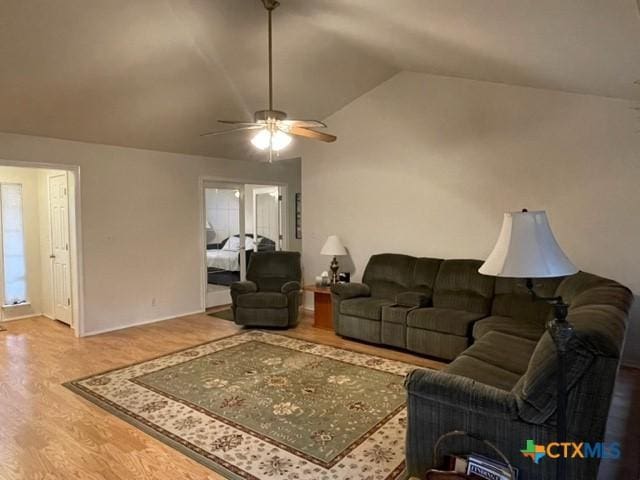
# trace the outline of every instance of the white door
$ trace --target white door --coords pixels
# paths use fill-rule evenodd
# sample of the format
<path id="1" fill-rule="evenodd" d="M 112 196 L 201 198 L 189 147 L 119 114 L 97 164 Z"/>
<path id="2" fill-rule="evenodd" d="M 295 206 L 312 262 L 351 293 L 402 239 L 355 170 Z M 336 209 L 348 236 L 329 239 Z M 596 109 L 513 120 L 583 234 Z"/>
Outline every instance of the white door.
<path id="1" fill-rule="evenodd" d="M 48 177 L 50 218 L 51 261 L 53 310 L 54 318 L 70 325 L 72 324 L 71 289 L 69 239 L 69 209 L 67 173 Z"/>
<path id="2" fill-rule="evenodd" d="M 254 233 L 261 237 L 266 237 L 274 242 L 276 251 L 283 249 L 282 214 L 282 195 L 281 188 L 276 185 L 271 187 L 266 187 L 254 188 L 253 193 L 253 229 Z"/>

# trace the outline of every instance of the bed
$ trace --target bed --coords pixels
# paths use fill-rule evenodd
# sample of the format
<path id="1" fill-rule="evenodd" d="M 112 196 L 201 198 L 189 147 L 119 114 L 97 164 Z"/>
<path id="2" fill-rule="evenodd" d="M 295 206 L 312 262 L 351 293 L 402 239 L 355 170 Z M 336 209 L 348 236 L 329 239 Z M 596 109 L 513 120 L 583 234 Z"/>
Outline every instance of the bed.
<path id="1" fill-rule="evenodd" d="M 218 249 L 220 250 L 207 250 L 206 254 L 207 258 L 207 267 L 216 269 L 234 272 L 240 271 L 240 256 L 238 251 Z"/>
<path id="2" fill-rule="evenodd" d="M 240 279 L 240 263 L 239 234 L 225 239 L 219 243 L 207 245 L 206 259 L 208 274 L 208 283 L 227 286 Z M 257 251 L 275 251 L 275 242 L 267 237 L 258 236 Z M 248 265 L 251 254 L 256 248 L 253 234 L 246 234 L 245 250 L 246 252 L 246 264 Z"/>

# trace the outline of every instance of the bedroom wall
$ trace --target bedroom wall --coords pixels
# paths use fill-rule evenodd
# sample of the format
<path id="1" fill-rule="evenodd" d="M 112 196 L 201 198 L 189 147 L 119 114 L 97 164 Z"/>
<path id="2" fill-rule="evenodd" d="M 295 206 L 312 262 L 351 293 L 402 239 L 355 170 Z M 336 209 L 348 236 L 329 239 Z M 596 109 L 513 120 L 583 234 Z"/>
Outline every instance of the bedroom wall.
<path id="1" fill-rule="evenodd" d="M 25 244 L 25 251 L 28 298 L 30 305 L 7 308 L 3 308 L 1 312 L 1 320 L 9 320 L 41 314 L 40 238 L 39 229 L 38 188 L 37 170 L 13 167 L 0 166 L 0 183 L 18 183 L 22 185 L 23 207 L 23 221 Z M 3 281 L 0 277 L 0 288 L 3 288 Z"/>
<path id="2" fill-rule="evenodd" d="M 327 235 L 339 234 L 351 253 L 351 259 L 343 259 L 359 279 L 370 255 L 379 252 L 399 252 L 422 256 L 468 258 L 486 258 L 496 240 L 504 211 L 526 209 L 546 209 L 560 245 L 579 268 L 619 280 L 640 295 L 640 215 L 636 212 L 640 201 L 640 120 L 629 101 L 438 76 L 401 72 L 324 120 L 338 137 L 336 144 L 305 143 L 302 157 L 303 205 L 303 257 L 307 282 L 328 266 L 329 260 L 318 254 Z M 636 301 L 631 318 L 625 353 L 626 363 L 640 364 L 640 301 Z"/>
<path id="3" fill-rule="evenodd" d="M 83 262 L 85 334 L 90 334 L 201 311 L 201 274 L 203 266 L 200 177 L 214 177 L 258 183 L 266 181 L 285 182 L 291 185 L 288 201 L 293 209 L 294 193 L 300 190 L 300 160 L 282 161 L 272 164 L 192 156 L 11 134 L 0 132 L 0 160 L 7 162 L 24 162 L 28 164 L 76 165 L 80 167 Z M 300 249 L 300 242 L 293 240 L 290 246 Z"/>

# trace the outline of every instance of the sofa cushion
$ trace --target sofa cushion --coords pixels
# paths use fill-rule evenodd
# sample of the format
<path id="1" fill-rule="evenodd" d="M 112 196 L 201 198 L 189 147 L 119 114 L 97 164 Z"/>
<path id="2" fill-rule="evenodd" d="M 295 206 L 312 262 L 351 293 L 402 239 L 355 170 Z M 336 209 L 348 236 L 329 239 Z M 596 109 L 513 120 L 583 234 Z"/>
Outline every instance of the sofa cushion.
<path id="1" fill-rule="evenodd" d="M 259 292 L 280 292 L 283 285 L 288 282 L 293 281 L 300 281 L 302 275 L 301 270 L 300 252 L 286 251 L 272 251 L 268 252 L 255 252 L 251 255 L 246 275 L 247 279 L 257 284 Z"/>
<path id="2" fill-rule="evenodd" d="M 286 308 L 288 303 L 286 295 L 274 292 L 259 292 L 255 293 L 250 293 L 237 296 L 237 306 L 243 308 Z"/>
<path id="3" fill-rule="evenodd" d="M 484 314 L 451 309 L 439 308 L 419 308 L 408 313 L 407 320 L 407 325 L 411 327 L 461 336 L 466 336 L 470 333 L 472 323 L 486 316 Z"/>
<path id="4" fill-rule="evenodd" d="M 417 258 L 415 264 L 411 286 L 411 291 L 420 292 L 427 295 L 430 299 L 432 298 L 437 276 L 442 260 L 434 258 L 422 257 L 424 258 Z"/>
<path id="5" fill-rule="evenodd" d="M 487 334 L 493 331 L 501 332 L 527 339 L 536 341 L 541 337 L 545 330 L 544 324 L 542 324 L 501 316 L 490 316 L 475 323 L 473 327 L 473 337 L 477 340 L 481 339 Z"/>
<path id="6" fill-rule="evenodd" d="M 436 280 L 433 298 L 433 307 L 461 310 L 489 315 L 495 282 L 494 277 L 482 275 L 477 271 L 483 262 L 479 260 L 444 260 L 441 264 Z"/>
<path id="7" fill-rule="evenodd" d="M 392 305 L 393 301 L 381 298 L 363 297 L 344 300 L 340 302 L 340 313 L 351 316 L 364 318 L 372 320 L 381 320 L 382 316 L 382 307 L 385 306 Z"/>
<path id="8" fill-rule="evenodd" d="M 505 278 L 497 277 L 495 283 L 495 290 L 491 310 L 491 314 L 495 316 L 508 317 L 544 325 L 551 316 L 552 308 L 548 303 L 540 301 L 534 301 L 528 291 L 525 279 L 509 278 Z M 547 297 L 551 297 L 555 295 L 555 291 L 563 278 L 534 279 L 534 290 L 538 296 Z"/>
<path id="9" fill-rule="evenodd" d="M 485 335 L 462 353 L 462 354 L 504 369 L 516 374 L 520 376 L 526 372 L 531 357 L 537 345 L 537 341 L 530 340 L 515 336 L 499 332 L 493 331 Z"/>
<path id="10" fill-rule="evenodd" d="M 469 345 L 470 341 L 469 337 L 456 335 L 418 328 L 406 327 L 406 347 L 408 350 L 422 354 L 447 360 L 452 360 L 459 356 Z"/>
<path id="11" fill-rule="evenodd" d="M 514 373 L 499 367 L 470 356 L 462 355 L 458 357 L 444 369 L 446 373 L 463 376 L 484 384 L 504 390 L 510 391 L 519 379 L 520 375 Z"/>
<path id="12" fill-rule="evenodd" d="M 411 289 L 416 259 L 416 257 L 405 255 L 385 253 L 374 255 L 370 258 L 363 275 L 363 282 L 370 287 L 372 297 L 385 298 L 390 300 L 394 300 L 397 294 Z"/>

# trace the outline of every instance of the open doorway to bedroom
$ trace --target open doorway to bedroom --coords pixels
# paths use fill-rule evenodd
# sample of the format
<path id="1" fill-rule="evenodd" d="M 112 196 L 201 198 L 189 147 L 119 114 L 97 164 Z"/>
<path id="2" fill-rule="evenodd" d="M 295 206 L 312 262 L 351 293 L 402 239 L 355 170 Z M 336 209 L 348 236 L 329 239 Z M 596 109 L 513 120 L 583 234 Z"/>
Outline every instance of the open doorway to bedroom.
<path id="1" fill-rule="evenodd" d="M 5 322 L 32 317 L 45 317 L 66 324 L 78 332 L 78 299 L 76 271 L 77 255 L 75 202 L 76 198 L 76 171 L 3 164 L 0 168 L 0 321 Z"/>
<path id="2" fill-rule="evenodd" d="M 210 308 L 231 303 L 230 288 L 231 283 L 245 279 L 247 268 L 253 253 L 257 251 L 272 251 L 286 249 L 286 227 L 283 197 L 286 187 L 278 185 L 254 184 L 226 182 L 208 182 L 204 182 L 204 223 L 206 283 L 205 307 Z"/>

